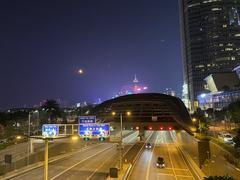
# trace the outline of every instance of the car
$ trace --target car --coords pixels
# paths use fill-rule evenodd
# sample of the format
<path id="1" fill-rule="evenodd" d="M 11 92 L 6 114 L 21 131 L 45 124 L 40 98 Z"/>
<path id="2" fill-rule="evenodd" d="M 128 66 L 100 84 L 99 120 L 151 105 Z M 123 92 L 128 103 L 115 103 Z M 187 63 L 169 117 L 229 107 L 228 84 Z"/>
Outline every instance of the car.
<path id="1" fill-rule="evenodd" d="M 157 159 L 156 166 L 159 168 L 164 168 L 165 166 L 165 162 L 163 157 L 158 157 Z"/>
<path id="2" fill-rule="evenodd" d="M 224 142 L 228 144 L 232 144 L 233 142 L 233 137 L 229 134 L 224 134 L 223 137 Z"/>
<path id="3" fill-rule="evenodd" d="M 152 147 L 150 143 L 147 143 L 145 147 L 147 149 L 151 149 Z"/>
<path id="4" fill-rule="evenodd" d="M 222 140 L 224 143 L 229 144 L 233 144 L 233 136 L 230 134 L 226 132 L 221 132 L 223 133 L 219 133 L 218 138 Z"/>

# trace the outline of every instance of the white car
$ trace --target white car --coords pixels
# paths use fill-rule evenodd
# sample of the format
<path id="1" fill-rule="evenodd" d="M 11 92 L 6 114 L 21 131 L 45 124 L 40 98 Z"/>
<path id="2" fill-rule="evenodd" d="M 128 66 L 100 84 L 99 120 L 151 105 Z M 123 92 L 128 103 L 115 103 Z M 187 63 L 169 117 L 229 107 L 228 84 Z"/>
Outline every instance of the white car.
<path id="1" fill-rule="evenodd" d="M 224 134 L 223 137 L 224 142 L 230 144 L 234 143 L 233 142 L 233 137 L 229 134 Z"/>

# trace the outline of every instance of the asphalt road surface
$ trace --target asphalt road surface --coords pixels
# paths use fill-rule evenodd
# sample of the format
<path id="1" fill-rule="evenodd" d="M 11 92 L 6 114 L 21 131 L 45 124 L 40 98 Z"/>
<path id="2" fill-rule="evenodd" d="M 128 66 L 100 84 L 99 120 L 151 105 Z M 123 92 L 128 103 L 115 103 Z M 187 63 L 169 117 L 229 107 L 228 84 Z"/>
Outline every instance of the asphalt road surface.
<path id="1" fill-rule="evenodd" d="M 110 143 L 104 142 L 106 143 L 101 143 L 90 145 L 85 150 L 78 152 L 73 155 L 55 162 L 49 164 L 49 180 L 77 180 L 81 179 L 86 180 L 90 179 L 93 180 L 100 180 L 104 179 L 105 180 L 108 176 L 110 166 L 111 167 L 115 167 L 118 162 L 119 156 L 119 147 L 114 143 Z M 21 179 L 22 180 L 27 180 L 31 179 L 38 180 L 42 180 L 44 172 L 43 167 L 42 167 L 29 171 L 26 173 L 11 179 L 17 180 Z M 123 155 L 126 155 L 130 150 L 135 148 L 134 143 L 137 139 L 132 138 L 128 140 L 131 145 L 125 145 L 123 152 Z"/>
<path id="2" fill-rule="evenodd" d="M 153 145 L 152 149 L 144 149 L 144 150 L 140 157 L 136 162 L 135 166 L 134 166 L 129 178 L 131 180 L 138 180 L 142 179 L 147 180 L 177 180 L 195 180 L 184 160 L 181 154 L 178 150 L 174 143 L 171 135 L 169 131 L 160 131 L 158 132 L 154 132 L 150 139 L 148 141 Z M 159 156 L 164 158 L 165 162 L 165 168 L 161 169 L 156 167 L 156 161 Z"/>

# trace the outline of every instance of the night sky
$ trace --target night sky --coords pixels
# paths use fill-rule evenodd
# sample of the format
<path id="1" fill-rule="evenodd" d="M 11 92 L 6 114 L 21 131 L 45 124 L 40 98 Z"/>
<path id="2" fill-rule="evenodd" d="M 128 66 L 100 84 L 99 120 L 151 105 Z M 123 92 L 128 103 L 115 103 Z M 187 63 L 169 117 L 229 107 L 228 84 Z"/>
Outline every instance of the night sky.
<path id="1" fill-rule="evenodd" d="M 180 40 L 178 8 L 178 0 L 78 0 L 74 1 L 66 0 L 49 1 L 35 0 L 26 1 L 22 0 L 1 1 L 0 10 L 0 95 L 0 109 L 15 107 L 32 106 L 47 98 L 59 98 L 71 104 L 84 101 L 93 102 L 99 98 L 103 100 L 110 98 L 123 86 L 131 83 L 136 73 L 140 82 L 149 85 L 149 92 L 160 92 L 167 88 L 172 88 L 180 93 L 182 85 L 182 66 L 180 48 Z M 81 76 L 77 72 L 80 67 L 85 71 Z"/>

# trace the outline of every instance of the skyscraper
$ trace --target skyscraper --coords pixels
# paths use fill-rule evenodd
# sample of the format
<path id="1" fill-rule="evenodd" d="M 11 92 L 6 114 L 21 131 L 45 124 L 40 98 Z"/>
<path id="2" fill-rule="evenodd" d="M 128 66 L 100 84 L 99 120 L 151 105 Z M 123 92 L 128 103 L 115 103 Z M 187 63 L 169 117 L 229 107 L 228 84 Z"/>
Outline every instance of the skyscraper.
<path id="1" fill-rule="evenodd" d="M 182 36 L 182 53 L 184 73 L 183 98 L 186 104 L 187 104 L 193 109 L 197 95 L 201 94 L 204 90 L 204 78 L 213 73 L 218 72 L 223 72 L 232 71 L 234 67 L 240 64 L 240 0 L 179 0 L 181 32 Z"/>

